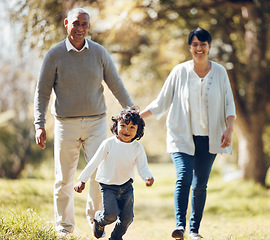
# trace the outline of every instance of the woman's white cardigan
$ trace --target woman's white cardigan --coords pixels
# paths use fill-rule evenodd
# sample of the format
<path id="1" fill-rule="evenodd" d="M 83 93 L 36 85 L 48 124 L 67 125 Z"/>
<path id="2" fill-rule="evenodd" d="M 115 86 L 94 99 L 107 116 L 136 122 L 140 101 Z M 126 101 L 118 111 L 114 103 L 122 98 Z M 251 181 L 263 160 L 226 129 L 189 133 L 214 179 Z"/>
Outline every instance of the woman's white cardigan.
<path id="1" fill-rule="evenodd" d="M 175 66 L 166 80 L 157 98 L 145 108 L 152 112 L 154 116 L 158 119 L 168 110 L 169 110 L 166 123 L 167 127 L 167 150 L 169 153 L 176 152 L 182 152 L 190 155 L 194 155 L 195 149 L 192 132 L 191 125 L 189 98 L 190 97 L 188 83 L 190 71 L 193 71 L 191 65 L 190 61 L 188 61 Z M 229 116 L 236 116 L 235 107 L 232 91 L 226 69 L 221 65 L 215 62 L 211 62 L 212 64 L 206 91 L 207 101 L 209 132 L 209 153 L 227 153 L 231 154 L 232 145 L 223 149 L 220 147 L 221 137 L 226 128 L 226 118 Z"/>

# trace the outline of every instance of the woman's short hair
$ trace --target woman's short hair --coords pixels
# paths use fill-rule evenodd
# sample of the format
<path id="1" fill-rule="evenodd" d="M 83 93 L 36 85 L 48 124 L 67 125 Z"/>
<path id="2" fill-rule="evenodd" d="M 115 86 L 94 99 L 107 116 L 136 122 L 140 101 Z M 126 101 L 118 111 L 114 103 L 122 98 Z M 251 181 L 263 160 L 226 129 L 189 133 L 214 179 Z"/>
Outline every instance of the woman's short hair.
<path id="1" fill-rule="evenodd" d="M 138 107 L 130 107 L 123 109 L 115 118 L 114 116 L 111 118 L 112 122 L 110 129 L 113 134 L 118 135 L 118 131 L 117 126 L 119 121 L 123 120 L 126 124 L 130 124 L 130 120 L 134 125 L 138 125 L 137 132 L 135 136 L 131 141 L 134 141 L 135 139 L 139 140 L 144 134 L 145 121 L 144 123 L 144 121 L 139 114 L 139 112 L 140 112 Z"/>
<path id="2" fill-rule="evenodd" d="M 206 30 L 202 28 L 198 28 L 196 29 L 191 31 L 188 37 L 188 43 L 190 46 L 195 35 L 197 37 L 199 41 L 203 42 L 207 42 L 206 41 L 210 44 L 211 44 L 212 40 L 210 33 Z"/>

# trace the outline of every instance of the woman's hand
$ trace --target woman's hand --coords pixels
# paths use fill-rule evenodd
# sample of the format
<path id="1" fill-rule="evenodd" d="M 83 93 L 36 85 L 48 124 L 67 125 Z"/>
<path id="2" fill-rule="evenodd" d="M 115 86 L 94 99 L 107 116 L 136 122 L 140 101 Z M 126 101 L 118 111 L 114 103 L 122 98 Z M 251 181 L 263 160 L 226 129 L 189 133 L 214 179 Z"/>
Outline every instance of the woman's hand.
<path id="1" fill-rule="evenodd" d="M 140 114 L 141 118 L 145 119 L 153 115 L 151 111 L 149 110 L 143 110 Z"/>
<path id="2" fill-rule="evenodd" d="M 223 134 L 221 138 L 221 148 L 225 148 L 230 146 L 231 144 L 233 128 L 234 121 L 235 117 L 233 116 L 228 116 L 227 119 L 227 127 Z"/>
<path id="3" fill-rule="evenodd" d="M 232 131 L 230 131 L 227 127 L 221 138 L 221 148 L 225 148 L 230 146 L 231 142 L 231 135 Z"/>

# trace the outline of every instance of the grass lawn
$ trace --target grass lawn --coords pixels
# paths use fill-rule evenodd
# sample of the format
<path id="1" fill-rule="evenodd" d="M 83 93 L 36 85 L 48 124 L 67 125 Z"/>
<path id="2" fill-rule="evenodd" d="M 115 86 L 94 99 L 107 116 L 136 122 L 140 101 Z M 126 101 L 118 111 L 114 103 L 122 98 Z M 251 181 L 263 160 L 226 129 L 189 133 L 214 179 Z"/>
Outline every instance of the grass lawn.
<path id="1" fill-rule="evenodd" d="M 212 174 L 208 187 L 208 196 L 200 231 L 205 240 L 249 240 L 270 239 L 270 189 L 266 189 L 251 182 L 244 182 L 240 180 L 234 180 L 226 183 L 218 174 Z M 37 178 L 14 180 L 6 180 L 0 179 L 0 205 L 1 209 L 0 214 L 0 239 L 57 239 L 54 231 L 53 224 L 53 170 L 48 168 L 43 174 L 43 178 Z M 135 193 L 135 218 L 123 239 L 128 240 L 167 240 L 171 239 L 171 233 L 175 227 L 173 197 L 175 174 L 174 166 L 171 164 L 150 164 L 150 168 L 155 178 L 155 182 L 153 186 L 149 188 L 145 187 L 144 183 L 137 174 L 134 185 Z M 76 222 L 75 233 L 65 239 L 94 239 L 91 234 L 90 228 L 85 217 L 85 206 L 87 191 L 83 191 L 82 195 L 74 192 L 75 200 Z M 106 226 L 107 236 L 109 236 L 113 226 Z"/>

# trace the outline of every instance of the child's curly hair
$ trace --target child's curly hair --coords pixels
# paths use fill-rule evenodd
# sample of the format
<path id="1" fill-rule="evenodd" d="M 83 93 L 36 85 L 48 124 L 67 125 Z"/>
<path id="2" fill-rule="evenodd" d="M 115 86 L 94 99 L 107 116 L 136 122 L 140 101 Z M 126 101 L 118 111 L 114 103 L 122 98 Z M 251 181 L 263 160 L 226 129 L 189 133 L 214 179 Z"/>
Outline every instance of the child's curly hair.
<path id="1" fill-rule="evenodd" d="M 139 112 L 140 112 L 138 107 L 129 107 L 125 109 L 123 109 L 115 118 L 114 116 L 111 118 L 112 122 L 110 129 L 113 134 L 118 135 L 118 131 L 117 127 L 118 123 L 121 119 L 127 124 L 131 123 L 130 122 L 131 120 L 134 125 L 138 125 L 137 132 L 135 136 L 131 141 L 134 141 L 135 139 L 139 140 L 144 135 L 144 131 L 145 123 L 144 121 L 139 114 Z"/>

